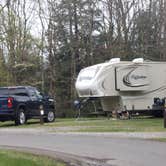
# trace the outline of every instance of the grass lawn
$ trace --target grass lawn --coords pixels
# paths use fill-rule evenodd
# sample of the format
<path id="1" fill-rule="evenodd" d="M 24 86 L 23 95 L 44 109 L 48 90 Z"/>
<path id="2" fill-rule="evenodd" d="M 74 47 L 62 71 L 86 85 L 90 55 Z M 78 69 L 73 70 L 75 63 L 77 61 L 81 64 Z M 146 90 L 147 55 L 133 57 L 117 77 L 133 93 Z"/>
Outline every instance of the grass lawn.
<path id="1" fill-rule="evenodd" d="M 48 157 L 35 155 L 28 153 L 24 153 L 11 150 L 0 150 L 0 166 L 65 166 L 67 165 L 61 162 L 57 161 L 56 161 Z"/>
<path id="2" fill-rule="evenodd" d="M 102 118 L 80 118 L 79 120 L 71 119 L 58 119 L 53 123 L 46 123 L 42 126 L 40 125 L 39 120 L 32 120 L 28 121 L 28 124 L 21 126 L 16 127 L 19 128 L 44 128 L 48 128 L 56 132 L 56 131 L 60 131 L 63 129 L 62 131 L 65 132 L 69 131 L 82 132 L 166 132 L 166 130 L 163 126 L 163 119 L 161 118 L 136 118 L 129 120 L 116 120 L 112 119 L 108 120 L 107 118 L 100 117 Z M 5 123 L 0 123 L 0 128 L 2 127 L 6 127 L 15 128 L 14 123 L 12 122 L 3 122 Z"/>
<path id="3" fill-rule="evenodd" d="M 87 132 L 157 132 L 161 131 L 166 132 L 166 130 L 163 126 L 163 119 L 151 119 L 153 118 L 145 119 L 140 119 L 122 120 L 115 120 L 111 119 L 109 120 L 105 118 L 101 118 L 101 119 L 81 119 L 77 121 L 73 120 L 67 120 L 65 121 L 61 120 L 57 120 L 56 124 L 48 124 L 50 127 L 50 125 L 57 126 L 74 126 L 72 127 L 78 126 L 80 127 L 78 131 L 77 129 L 76 131 Z"/>
<path id="4" fill-rule="evenodd" d="M 53 123 L 45 123 L 45 124 L 41 126 L 39 122 L 39 120 L 30 120 L 29 119 L 28 124 L 16 127 L 13 122 L 8 122 L 0 123 L 0 128 L 4 127 L 13 128 L 42 128 L 52 128 L 52 130 L 56 132 L 58 128 L 58 131 L 65 131 L 94 132 L 118 132 L 122 131 L 127 132 L 159 132 L 165 131 L 166 133 L 166 129 L 163 126 L 163 119 L 161 118 L 137 118 L 129 120 L 118 120 L 112 119 L 108 120 L 107 118 L 101 118 L 80 118 L 79 120 L 73 119 L 58 119 Z"/>
<path id="5" fill-rule="evenodd" d="M 152 140 L 163 142 L 166 142 L 166 138 L 156 138 Z"/>

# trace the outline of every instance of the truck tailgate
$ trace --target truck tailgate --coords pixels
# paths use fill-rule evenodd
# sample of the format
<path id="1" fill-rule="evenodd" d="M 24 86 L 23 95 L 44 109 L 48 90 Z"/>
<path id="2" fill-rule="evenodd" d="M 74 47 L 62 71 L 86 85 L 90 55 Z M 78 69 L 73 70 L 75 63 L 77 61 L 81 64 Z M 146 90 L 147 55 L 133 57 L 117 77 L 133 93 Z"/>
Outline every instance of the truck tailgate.
<path id="1" fill-rule="evenodd" d="M 8 109 L 8 97 L 2 96 L 4 97 L 0 96 L 0 111 L 2 111 Z"/>

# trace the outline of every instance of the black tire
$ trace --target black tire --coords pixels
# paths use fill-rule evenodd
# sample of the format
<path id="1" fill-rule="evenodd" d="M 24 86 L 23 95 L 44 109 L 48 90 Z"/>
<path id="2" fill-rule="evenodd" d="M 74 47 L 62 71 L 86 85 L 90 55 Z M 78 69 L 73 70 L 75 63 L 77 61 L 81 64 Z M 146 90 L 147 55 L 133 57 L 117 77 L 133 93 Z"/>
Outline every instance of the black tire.
<path id="1" fill-rule="evenodd" d="M 21 108 L 21 109 L 18 110 L 15 120 L 15 125 L 21 125 L 25 124 L 27 120 L 26 117 L 25 110 Z"/>
<path id="2" fill-rule="evenodd" d="M 51 110 L 47 113 L 47 116 L 44 120 L 45 122 L 50 123 L 55 121 L 55 111 Z"/>

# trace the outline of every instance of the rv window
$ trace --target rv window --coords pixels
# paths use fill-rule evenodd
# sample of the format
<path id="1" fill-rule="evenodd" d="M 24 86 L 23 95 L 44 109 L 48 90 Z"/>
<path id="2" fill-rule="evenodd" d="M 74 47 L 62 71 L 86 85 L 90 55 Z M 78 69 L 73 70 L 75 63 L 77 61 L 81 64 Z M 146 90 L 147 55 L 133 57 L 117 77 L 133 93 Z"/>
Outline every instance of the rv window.
<path id="1" fill-rule="evenodd" d="M 94 67 L 96 68 L 89 68 L 85 70 L 85 68 L 80 74 L 79 81 L 81 81 L 85 80 L 89 81 L 93 79 L 97 73 L 99 69 L 99 67 Z"/>

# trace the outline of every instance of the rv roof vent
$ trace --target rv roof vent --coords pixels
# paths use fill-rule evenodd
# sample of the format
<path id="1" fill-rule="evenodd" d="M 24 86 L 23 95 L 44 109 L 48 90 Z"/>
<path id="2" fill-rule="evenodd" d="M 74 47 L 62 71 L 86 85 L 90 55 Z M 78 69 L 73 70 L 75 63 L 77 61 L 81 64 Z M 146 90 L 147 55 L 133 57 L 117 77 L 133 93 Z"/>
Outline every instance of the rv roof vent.
<path id="1" fill-rule="evenodd" d="M 135 60 L 134 58 L 132 62 L 137 63 L 143 63 L 144 61 L 144 59 L 142 58 L 136 58 Z"/>
<path id="2" fill-rule="evenodd" d="M 109 63 L 119 63 L 120 62 L 120 58 L 114 58 L 110 59 Z"/>

